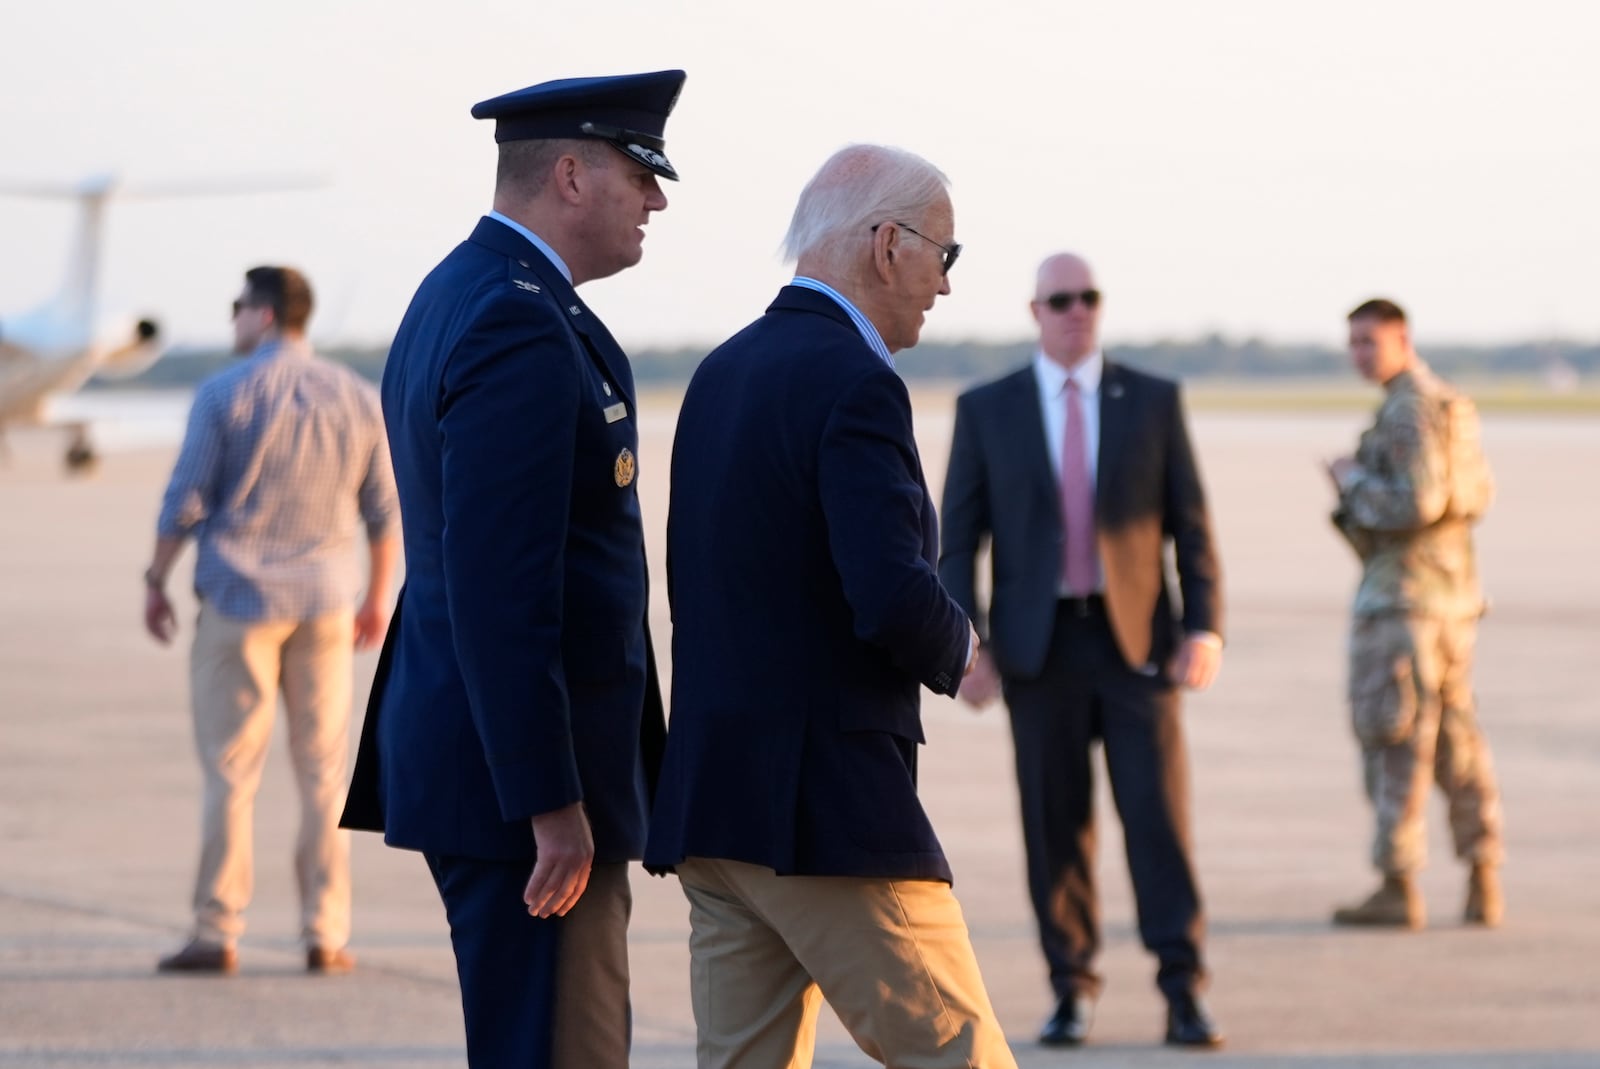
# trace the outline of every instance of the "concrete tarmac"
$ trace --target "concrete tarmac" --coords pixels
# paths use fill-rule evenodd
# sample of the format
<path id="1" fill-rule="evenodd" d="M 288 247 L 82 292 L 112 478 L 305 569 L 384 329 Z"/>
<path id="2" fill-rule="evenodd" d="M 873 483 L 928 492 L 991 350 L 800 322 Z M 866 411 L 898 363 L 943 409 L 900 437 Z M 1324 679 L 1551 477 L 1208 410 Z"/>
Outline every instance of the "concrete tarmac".
<path id="1" fill-rule="evenodd" d="M 1114 808 L 1100 783 L 1106 986 L 1089 1047 L 1047 1052 L 1032 1041 L 1051 1005 L 1027 903 L 1006 715 L 927 696 L 922 794 L 949 853 L 990 992 L 1022 1066 L 1176 1066 L 1196 1057 L 1219 1067 L 1487 1069 L 1600 1067 L 1600 701 L 1600 579 L 1592 545 L 1599 527 L 1600 420 L 1491 416 L 1484 435 L 1502 490 L 1478 542 L 1494 608 L 1481 629 L 1478 694 L 1506 797 L 1508 922 L 1494 933 L 1460 926 L 1465 870 L 1452 858 L 1440 805 L 1430 811 L 1429 928 L 1421 933 L 1336 932 L 1327 921 L 1333 904 L 1366 893 L 1376 880 L 1366 861 L 1370 825 L 1344 700 L 1343 639 L 1356 566 L 1325 520 L 1330 498 L 1318 461 L 1352 449 L 1363 413 L 1263 415 L 1200 410 L 1192 424 L 1218 527 L 1229 601 L 1228 646 L 1221 681 L 1186 703 L 1199 867 L 1210 919 L 1211 1006 L 1230 1037 L 1219 1054 L 1164 1051 L 1152 960 L 1139 946 Z M 297 805 L 279 729 L 256 811 L 257 885 L 237 976 L 220 980 L 156 976 L 153 963 L 184 940 L 197 853 L 199 784 L 185 696 L 192 599 L 185 599 L 179 643 L 163 650 L 142 632 L 140 579 L 173 449 L 110 453 L 92 478 L 62 478 L 53 435 L 13 434 L 10 466 L 0 467 L 0 1066 L 464 1067 L 459 1000 L 442 912 L 421 859 L 361 834 L 354 843 L 356 973 L 332 979 L 304 975 L 290 857 Z M 632 931 L 636 1068 L 693 1066 L 694 1029 L 687 996 L 687 908 L 675 883 L 637 873 Z M 674 402 L 661 397 L 643 406 L 640 474 L 656 589 L 652 621 L 659 650 L 669 645 L 662 544 Z M 917 425 L 930 478 L 943 476 L 954 394 L 918 390 Z M 825 1010 L 814 1064 L 831 1069 L 872 1065 Z M 357 730 L 375 656 L 359 657 Z M 177 570 L 186 586 L 193 552 Z"/>

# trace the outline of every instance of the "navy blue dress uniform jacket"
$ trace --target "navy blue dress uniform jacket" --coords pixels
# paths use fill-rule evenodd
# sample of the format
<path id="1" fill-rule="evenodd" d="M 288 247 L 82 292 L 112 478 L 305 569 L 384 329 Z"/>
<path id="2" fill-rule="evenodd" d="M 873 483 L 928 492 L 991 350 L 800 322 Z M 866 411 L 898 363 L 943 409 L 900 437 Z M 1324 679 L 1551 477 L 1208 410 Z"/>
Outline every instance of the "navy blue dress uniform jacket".
<path id="1" fill-rule="evenodd" d="M 840 307 L 823 294 L 788 286 L 760 319 L 710 354 L 694 375 L 681 409 L 673 454 L 667 566 L 674 625 L 672 715 L 646 855 L 646 866 L 659 873 L 690 856 L 743 861 L 791 874 L 951 880 L 949 866 L 916 794 L 916 746 L 923 741 L 919 685 L 953 696 L 968 659 L 969 622 L 936 577 L 937 523 L 913 435 L 910 398 L 899 376 L 872 352 Z"/>
<path id="2" fill-rule="evenodd" d="M 398 331 L 383 377 L 382 396 L 402 511 L 406 578 L 375 679 L 344 819 L 345 826 L 383 831 L 388 844 L 443 855 L 512 860 L 534 855 L 530 816 L 584 801 L 599 863 L 639 858 L 644 844 L 649 786 L 656 770 L 664 725 L 647 627 L 647 574 L 635 474 L 638 431 L 632 374 L 624 353 L 551 262 L 512 228 L 488 218 L 423 281 Z"/>

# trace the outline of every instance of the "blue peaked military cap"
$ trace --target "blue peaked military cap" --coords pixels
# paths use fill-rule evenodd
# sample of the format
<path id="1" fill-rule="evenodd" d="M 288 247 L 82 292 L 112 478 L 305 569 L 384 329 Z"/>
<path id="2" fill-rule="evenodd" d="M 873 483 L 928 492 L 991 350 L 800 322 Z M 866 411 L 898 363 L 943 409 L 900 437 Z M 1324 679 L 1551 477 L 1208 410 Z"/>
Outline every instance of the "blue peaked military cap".
<path id="1" fill-rule="evenodd" d="M 496 120 L 495 138 L 497 142 L 554 138 L 593 138 L 604 140 L 663 178 L 678 180 L 677 172 L 665 156 L 664 125 L 675 104 L 687 74 L 680 69 L 627 75 L 562 79 L 545 82 L 476 103 L 470 112 L 474 118 Z"/>

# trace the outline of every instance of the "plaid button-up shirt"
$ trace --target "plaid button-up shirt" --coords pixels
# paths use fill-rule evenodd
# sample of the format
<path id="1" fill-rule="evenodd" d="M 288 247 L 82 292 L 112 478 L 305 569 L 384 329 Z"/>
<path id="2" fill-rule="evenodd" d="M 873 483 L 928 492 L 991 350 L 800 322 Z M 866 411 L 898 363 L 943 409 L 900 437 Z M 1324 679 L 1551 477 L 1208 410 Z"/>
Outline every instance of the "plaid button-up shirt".
<path id="1" fill-rule="evenodd" d="M 247 620 L 305 619 L 354 606 L 364 578 L 356 545 L 364 528 L 367 539 L 385 538 L 398 520 L 398 506 L 380 406 L 375 388 L 348 369 L 319 358 L 302 342 L 269 342 L 231 368 L 203 382 L 196 392 L 185 437 L 158 519 L 159 536 L 197 538 L 196 593 L 223 616 Z"/>

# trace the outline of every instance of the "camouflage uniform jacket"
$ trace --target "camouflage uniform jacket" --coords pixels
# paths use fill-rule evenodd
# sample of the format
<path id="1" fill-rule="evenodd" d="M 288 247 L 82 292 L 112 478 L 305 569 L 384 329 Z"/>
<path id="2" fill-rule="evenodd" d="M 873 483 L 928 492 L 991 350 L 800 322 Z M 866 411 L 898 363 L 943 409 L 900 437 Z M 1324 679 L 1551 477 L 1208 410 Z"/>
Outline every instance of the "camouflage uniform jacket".
<path id="1" fill-rule="evenodd" d="M 1353 607 L 1357 617 L 1397 612 L 1459 618 L 1476 617 L 1484 609 L 1470 530 L 1487 502 L 1493 486 L 1479 446 L 1477 415 L 1470 401 L 1420 363 L 1385 383 L 1386 396 L 1371 428 L 1363 433 L 1355 457 L 1357 468 L 1341 480 L 1339 506 L 1332 519 L 1362 560 L 1363 571 Z"/>

